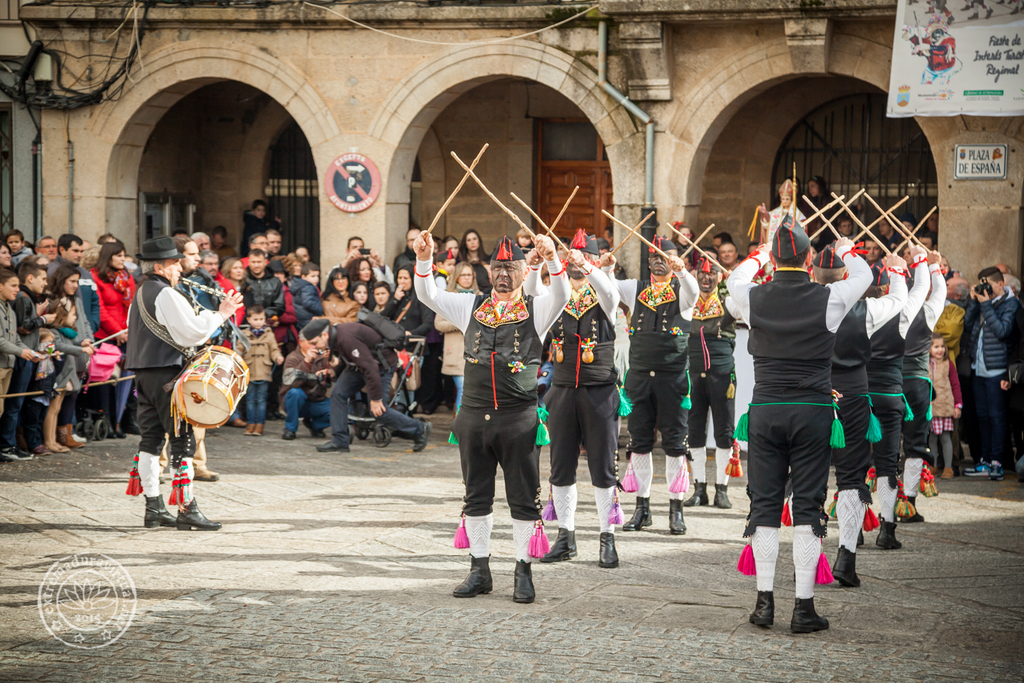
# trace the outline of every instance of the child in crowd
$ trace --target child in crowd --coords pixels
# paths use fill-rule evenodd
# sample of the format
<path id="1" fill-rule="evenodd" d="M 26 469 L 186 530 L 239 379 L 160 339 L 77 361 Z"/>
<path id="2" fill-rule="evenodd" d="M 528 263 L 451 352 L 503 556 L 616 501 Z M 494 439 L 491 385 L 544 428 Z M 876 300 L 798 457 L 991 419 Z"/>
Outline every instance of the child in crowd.
<path id="1" fill-rule="evenodd" d="M 959 378 L 954 364 L 951 360 L 942 334 L 933 333 L 930 355 L 930 375 L 936 398 L 931 402 L 932 416 L 929 440 L 929 447 L 936 460 L 936 467 L 939 463 L 940 443 L 943 466 L 941 479 L 950 479 L 954 476 L 952 466 L 952 441 L 951 436 L 954 426 L 954 420 L 960 417 L 963 405 Z"/>
<path id="2" fill-rule="evenodd" d="M 28 451 L 35 456 L 47 455 L 53 452 L 67 452 L 69 449 L 56 443 L 55 426 L 53 435 L 46 434 L 49 418 L 49 407 L 57 397 L 55 381 L 63 369 L 64 360 L 57 350 L 53 332 L 47 328 L 43 328 L 38 331 L 38 342 L 35 350 L 44 358 L 36 364 L 32 380 L 26 389 L 30 392 L 43 392 L 43 395 L 27 397 L 22 409 L 21 425 Z"/>
<path id="3" fill-rule="evenodd" d="M 248 317 L 249 329 L 245 331 L 251 347 L 242 357 L 249 367 L 250 380 L 246 397 L 246 408 L 247 423 L 245 435 L 262 436 L 266 419 L 268 390 L 275 364 L 281 364 L 284 360 L 272 330 L 267 325 L 266 312 L 262 305 L 254 305 L 248 309 Z"/>
<path id="4" fill-rule="evenodd" d="M 16 269 L 20 264 L 22 260 L 32 255 L 32 251 L 25 243 L 23 234 L 18 230 L 10 230 L 5 237 L 5 241 L 11 253 L 11 267 Z"/>
<path id="5" fill-rule="evenodd" d="M 0 396 L 9 393 L 13 373 L 21 364 L 33 362 L 37 357 L 33 350 L 24 345 L 19 334 L 17 320 L 12 304 L 19 293 L 20 282 L 18 276 L 11 270 L 0 270 Z M 13 445 L 4 447 L 0 452 L 0 462 L 12 462 L 33 458 L 29 453 L 19 454 Z M 0 399 L 0 414 L 4 413 L 4 399 Z"/>

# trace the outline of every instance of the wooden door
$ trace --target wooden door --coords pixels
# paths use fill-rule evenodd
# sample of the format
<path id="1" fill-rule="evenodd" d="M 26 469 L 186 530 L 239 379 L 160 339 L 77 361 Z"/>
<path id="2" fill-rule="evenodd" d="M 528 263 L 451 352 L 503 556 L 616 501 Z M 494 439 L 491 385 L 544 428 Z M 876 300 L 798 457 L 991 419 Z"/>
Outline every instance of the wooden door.
<path id="1" fill-rule="evenodd" d="M 576 186 L 580 188 L 554 231 L 567 242 L 579 228 L 600 238 L 608 221 L 602 214 L 602 210 L 613 211 L 613 189 L 609 162 L 604 157 L 603 145 L 589 122 L 573 120 L 542 120 L 538 133 L 537 212 L 547 225 L 551 225 Z M 552 140 L 552 136 L 561 136 L 562 140 Z M 574 124 L 570 126 L 549 125 L 553 124 Z"/>

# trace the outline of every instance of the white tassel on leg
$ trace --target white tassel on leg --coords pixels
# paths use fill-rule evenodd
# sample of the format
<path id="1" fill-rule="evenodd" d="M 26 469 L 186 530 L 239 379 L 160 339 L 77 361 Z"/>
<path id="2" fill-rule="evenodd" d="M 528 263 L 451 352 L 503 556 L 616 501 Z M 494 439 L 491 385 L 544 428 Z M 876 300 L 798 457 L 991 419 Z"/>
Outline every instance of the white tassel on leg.
<path id="1" fill-rule="evenodd" d="M 475 558 L 481 559 L 489 557 L 490 553 L 490 540 L 493 524 L 493 514 L 489 514 L 484 516 L 465 516 L 465 526 L 470 545 L 470 555 Z"/>
<path id="2" fill-rule="evenodd" d="M 728 485 L 729 478 L 726 474 L 726 469 L 732 456 L 732 448 L 716 448 L 715 461 L 716 459 L 716 485 Z"/>
<path id="3" fill-rule="evenodd" d="M 821 554 L 821 540 L 814 534 L 811 525 L 794 526 L 793 559 L 796 576 L 795 581 L 795 597 L 799 599 L 806 599 L 813 598 L 815 581 L 818 562 Z"/>
<path id="4" fill-rule="evenodd" d="M 903 481 L 905 494 L 909 497 L 913 497 L 919 495 L 919 487 L 924 460 L 921 458 L 906 458 Z"/>
<path id="5" fill-rule="evenodd" d="M 883 521 L 892 522 L 896 522 L 895 508 L 897 497 L 897 489 L 890 486 L 888 476 L 879 476 L 877 479 L 877 491 L 879 495 L 880 503 L 880 517 Z"/>
<path id="6" fill-rule="evenodd" d="M 778 529 L 773 527 L 756 527 L 751 542 L 755 562 L 757 587 L 757 591 L 773 591 L 774 576 L 779 548 L 779 542 Z"/>
<path id="7" fill-rule="evenodd" d="M 574 531 L 575 527 L 574 523 L 578 497 L 577 486 L 575 484 L 568 486 L 551 486 L 553 502 L 559 527 L 570 531 Z"/>
<path id="8" fill-rule="evenodd" d="M 144 495 L 148 497 L 160 496 L 159 481 L 160 472 L 159 461 L 159 455 L 140 452 L 139 457 L 138 469 L 141 483 L 143 488 Z"/>
<path id="9" fill-rule="evenodd" d="M 694 482 L 706 482 L 706 463 L 707 457 L 706 448 L 703 447 L 699 448 L 694 448 L 690 450 L 691 458 L 691 471 Z"/>
<path id="10" fill-rule="evenodd" d="M 531 537 L 534 531 L 534 522 L 527 520 L 519 520 L 513 519 L 512 523 L 516 560 L 531 563 L 532 559 L 529 553 L 529 546 Z"/>
<path id="11" fill-rule="evenodd" d="M 839 525 L 839 545 L 852 553 L 856 553 L 858 535 L 862 528 L 866 507 L 860 499 L 858 491 L 854 490 L 838 491 L 836 507 L 836 513 Z"/>
<path id="12" fill-rule="evenodd" d="M 610 525 L 609 518 L 614 502 L 615 486 L 604 488 L 595 487 L 594 490 L 595 499 L 600 526 L 601 533 L 614 533 L 615 529 L 614 525 Z"/>
<path id="13" fill-rule="evenodd" d="M 643 454 L 634 453 L 631 460 L 634 474 L 638 485 L 637 497 L 644 498 L 649 498 L 653 477 L 653 462 L 651 453 Z"/>
<path id="14" fill-rule="evenodd" d="M 666 456 L 665 461 L 665 471 L 667 487 L 671 487 L 676 478 L 679 473 L 680 469 L 686 467 L 686 456 L 675 457 L 671 456 Z M 670 500 L 682 500 L 686 494 L 682 493 L 672 493 L 669 489 L 668 494 Z"/>

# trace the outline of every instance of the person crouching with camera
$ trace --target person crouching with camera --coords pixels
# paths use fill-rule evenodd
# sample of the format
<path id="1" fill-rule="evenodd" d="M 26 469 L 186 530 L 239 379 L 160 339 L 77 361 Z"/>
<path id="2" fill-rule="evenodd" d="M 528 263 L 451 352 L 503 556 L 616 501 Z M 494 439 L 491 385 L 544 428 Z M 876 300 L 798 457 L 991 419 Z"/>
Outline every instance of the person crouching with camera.
<path id="1" fill-rule="evenodd" d="M 328 351 L 329 337 L 328 325 L 313 321 L 302 328 L 299 335 L 299 346 L 286 357 L 283 368 L 283 376 L 280 400 L 287 414 L 282 440 L 295 440 L 300 417 L 313 438 L 325 438 L 324 429 L 330 426 L 330 406 L 329 395 L 339 359 L 332 359 Z"/>

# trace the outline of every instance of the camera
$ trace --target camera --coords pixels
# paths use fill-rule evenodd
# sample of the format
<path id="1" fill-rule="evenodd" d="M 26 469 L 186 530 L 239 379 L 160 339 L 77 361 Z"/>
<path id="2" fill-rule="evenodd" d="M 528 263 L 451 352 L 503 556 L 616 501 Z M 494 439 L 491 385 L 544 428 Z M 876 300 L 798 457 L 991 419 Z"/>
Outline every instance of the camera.
<path id="1" fill-rule="evenodd" d="M 993 290 L 991 284 L 986 281 L 987 280 L 982 279 L 979 284 L 974 287 L 974 292 L 980 295 L 984 294 L 990 297 L 993 295 Z"/>
<path id="2" fill-rule="evenodd" d="M 371 254 L 371 250 L 366 248 L 361 248 L 360 247 L 359 252 L 362 256 L 368 256 Z"/>

